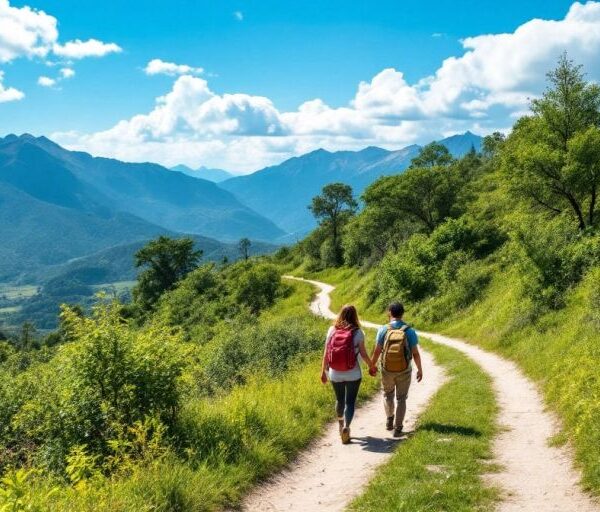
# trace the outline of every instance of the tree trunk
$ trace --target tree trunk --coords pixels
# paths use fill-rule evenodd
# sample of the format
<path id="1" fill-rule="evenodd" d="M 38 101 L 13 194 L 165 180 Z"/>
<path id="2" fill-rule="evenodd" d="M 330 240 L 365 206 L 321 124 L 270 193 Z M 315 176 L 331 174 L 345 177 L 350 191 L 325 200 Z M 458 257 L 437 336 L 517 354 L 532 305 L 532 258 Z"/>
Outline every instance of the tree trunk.
<path id="1" fill-rule="evenodd" d="M 571 205 L 572 208 L 575 212 L 577 217 L 580 230 L 585 230 L 586 226 L 585 220 L 583 215 L 582 210 L 579 204 L 576 200 L 571 193 L 566 193 L 565 195 Z"/>
<path id="2" fill-rule="evenodd" d="M 589 225 L 592 226 L 594 225 L 594 217 L 596 201 L 597 197 L 596 198 L 597 193 L 596 186 L 592 186 L 591 196 L 589 210 Z"/>

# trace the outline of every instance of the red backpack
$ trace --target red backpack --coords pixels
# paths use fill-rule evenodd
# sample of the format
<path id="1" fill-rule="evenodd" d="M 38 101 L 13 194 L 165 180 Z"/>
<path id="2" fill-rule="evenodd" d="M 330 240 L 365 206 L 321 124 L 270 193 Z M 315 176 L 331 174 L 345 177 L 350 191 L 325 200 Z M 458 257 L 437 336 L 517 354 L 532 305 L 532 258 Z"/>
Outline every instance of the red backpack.
<path id="1" fill-rule="evenodd" d="M 341 371 L 346 371 L 351 370 L 355 367 L 357 360 L 354 344 L 354 329 L 338 329 L 336 328 L 331 336 L 327 345 L 327 361 L 330 369 Z"/>

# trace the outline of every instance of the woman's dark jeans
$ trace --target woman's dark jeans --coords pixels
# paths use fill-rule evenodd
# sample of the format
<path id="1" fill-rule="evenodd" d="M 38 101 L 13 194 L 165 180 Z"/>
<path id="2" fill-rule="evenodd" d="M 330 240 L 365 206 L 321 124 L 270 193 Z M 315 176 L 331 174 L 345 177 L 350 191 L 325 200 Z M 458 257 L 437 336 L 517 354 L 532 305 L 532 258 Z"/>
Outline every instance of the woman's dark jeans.
<path id="1" fill-rule="evenodd" d="M 361 381 L 360 379 L 354 381 L 340 382 L 331 382 L 336 396 L 336 409 L 337 417 L 340 418 L 344 417 L 346 426 L 349 426 L 353 418 L 355 410 L 355 404 Z"/>

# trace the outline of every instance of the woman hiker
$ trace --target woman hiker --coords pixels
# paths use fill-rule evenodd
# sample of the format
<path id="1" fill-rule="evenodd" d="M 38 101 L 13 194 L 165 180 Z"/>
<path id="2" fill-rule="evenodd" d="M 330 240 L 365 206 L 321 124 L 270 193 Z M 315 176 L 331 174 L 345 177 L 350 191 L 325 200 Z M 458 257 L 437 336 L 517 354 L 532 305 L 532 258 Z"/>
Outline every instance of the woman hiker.
<path id="1" fill-rule="evenodd" d="M 369 368 L 370 375 L 376 375 L 376 369 L 368 355 L 365 348 L 365 336 L 360 326 L 356 308 L 352 305 L 344 305 L 341 310 L 334 324 L 328 329 L 322 363 L 321 381 L 325 384 L 329 379 L 335 392 L 336 402 L 336 411 L 342 443 L 348 444 L 350 440 L 350 425 L 354 416 L 355 404 L 362 377 L 358 354 Z"/>

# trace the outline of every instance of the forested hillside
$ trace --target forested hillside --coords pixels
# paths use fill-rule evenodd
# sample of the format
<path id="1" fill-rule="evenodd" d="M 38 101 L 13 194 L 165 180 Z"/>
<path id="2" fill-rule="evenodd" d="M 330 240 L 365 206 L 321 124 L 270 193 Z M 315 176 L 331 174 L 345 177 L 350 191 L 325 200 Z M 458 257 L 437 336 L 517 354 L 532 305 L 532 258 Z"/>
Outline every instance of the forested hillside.
<path id="1" fill-rule="evenodd" d="M 327 186 L 311 207 L 320 222 L 319 228 L 292 250 L 282 251 L 278 256 L 291 268 L 312 274 L 338 285 L 336 302 L 356 302 L 364 315 L 381 319 L 386 303 L 397 298 L 406 302 L 410 320 L 420 327 L 459 335 L 515 359 L 543 388 L 549 405 L 561 414 L 564 430 L 559 442 L 573 441 L 586 486 L 600 495 L 600 377 L 596 367 L 600 357 L 600 208 L 597 201 L 600 184 L 600 87 L 585 80 L 583 70 L 564 57 L 548 76 L 548 88 L 542 97 L 531 102 L 531 112 L 517 121 L 508 137 L 498 133 L 484 138 L 481 154 L 474 151 L 456 160 L 440 145 L 426 146 L 404 174 L 380 179 L 367 188 L 361 198 L 363 207 L 358 214 L 350 189 L 342 184 Z"/>
<path id="2" fill-rule="evenodd" d="M 69 257 L 83 256 L 79 245 L 85 244 L 96 250 L 162 233 L 179 232 L 203 235 L 221 240 L 235 241 L 242 237 L 266 240 L 272 240 L 284 234 L 275 224 L 239 202 L 233 195 L 209 181 L 190 177 L 151 163 L 134 164 L 112 159 L 93 157 L 86 153 L 68 151 L 45 137 L 10 135 L 0 140 L 0 216 L 3 237 L 16 254 L 5 261 L 16 266 L 15 261 L 28 255 L 20 244 L 22 240 L 6 227 L 9 223 L 29 231 L 28 240 L 33 244 L 44 243 L 48 245 L 47 256 L 51 263 L 60 262 L 61 251 Z M 14 220 L 6 209 L 17 197 L 21 205 Z M 95 241 L 84 236 L 94 224 L 99 224 Z M 108 224 L 117 216 L 121 216 L 118 223 Z M 112 229 L 115 234 L 104 233 Z"/>
<path id="3" fill-rule="evenodd" d="M 74 258 L 65 263 L 45 266 L 33 265 L 26 271 L 19 275 L 19 285 L 15 286 L 8 285 L 0 286 L 0 330 L 13 333 L 18 331 L 24 322 L 30 323 L 37 329 L 44 331 L 56 328 L 61 303 L 77 304 L 87 309 L 96 302 L 96 293 L 105 293 L 116 296 L 123 301 L 129 301 L 132 284 L 136 280 L 139 269 L 135 265 L 134 254 L 150 241 L 142 240 L 108 248 L 80 258 Z M 201 236 L 192 236 L 196 249 L 202 252 L 202 259 L 204 263 L 212 262 L 220 264 L 237 261 L 243 257 L 238 244 L 222 242 Z M 247 252 L 254 257 L 272 252 L 278 247 L 267 243 L 246 240 L 249 245 Z M 3 292 L 7 289 L 15 291 L 11 294 Z M 24 293 L 33 290 L 35 293 Z"/>

